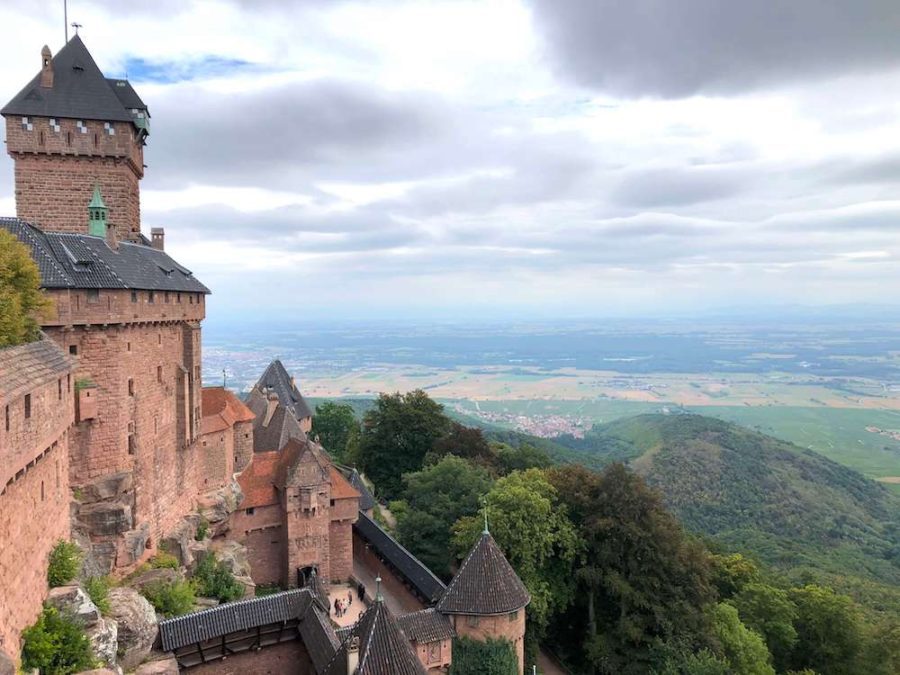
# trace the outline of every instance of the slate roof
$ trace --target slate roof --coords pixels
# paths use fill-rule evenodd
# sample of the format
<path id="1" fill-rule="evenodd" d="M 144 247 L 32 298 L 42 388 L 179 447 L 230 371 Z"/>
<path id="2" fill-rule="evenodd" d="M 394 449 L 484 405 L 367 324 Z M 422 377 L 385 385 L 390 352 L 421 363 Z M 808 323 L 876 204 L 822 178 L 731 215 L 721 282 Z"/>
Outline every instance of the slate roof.
<path id="1" fill-rule="evenodd" d="M 132 122 L 134 118 L 122 101 L 141 104 L 127 106 L 127 108 L 147 109 L 130 85 L 120 94 L 103 75 L 80 38 L 76 34 L 52 59 L 53 87 L 40 87 L 40 72 L 0 111 L 1 115 L 15 115 Z"/>
<path id="2" fill-rule="evenodd" d="M 0 348 L 0 401 L 9 401 L 25 395 L 40 386 L 71 372 L 75 362 L 49 338 L 42 335 L 41 339 L 22 345 Z"/>
<path id="3" fill-rule="evenodd" d="M 327 615 L 319 607 L 313 606 L 307 611 L 299 626 L 299 632 L 302 640 L 313 663 L 314 668 L 319 675 L 323 674 L 340 646 L 340 642 Z"/>
<path id="4" fill-rule="evenodd" d="M 431 603 L 437 601 L 445 591 L 446 587 L 443 583 L 433 572 L 406 549 L 367 515 L 362 510 L 353 526 L 354 531 L 366 541 L 382 558 L 390 563 L 410 584 L 424 598 Z"/>
<path id="5" fill-rule="evenodd" d="M 401 629 L 397 621 L 384 602 L 376 600 L 359 619 L 345 636 L 326 671 L 327 675 L 353 675 L 347 672 L 347 651 L 352 642 L 358 641 L 358 665 L 354 673 L 358 675 L 425 675 L 426 671 L 413 650 L 408 639 Z"/>
<path id="6" fill-rule="evenodd" d="M 162 621 L 158 624 L 162 649 L 168 652 L 192 644 L 203 642 L 232 633 L 250 629 L 265 625 L 303 617 L 313 602 L 313 595 L 309 589 L 296 589 L 263 597 L 228 603 L 201 611 Z"/>
<path id="7" fill-rule="evenodd" d="M 353 488 L 360 494 L 359 505 L 359 510 L 364 511 L 370 510 L 374 508 L 376 504 L 375 498 L 356 469 L 345 469 L 343 470 Z"/>
<path id="8" fill-rule="evenodd" d="M 136 243 L 120 241 L 117 250 L 110 249 L 104 238 L 81 234 L 44 232 L 30 224 L 17 218 L 0 218 L 0 227 L 10 232 L 29 247 L 41 274 L 41 286 L 47 289 L 69 288 L 84 289 L 127 289 L 210 293 L 209 289 L 193 277 L 192 272 L 176 262 L 164 252 Z"/>
<path id="9" fill-rule="evenodd" d="M 309 441 L 301 441 L 297 439 L 291 439 L 281 451 L 275 474 L 275 485 L 281 487 L 293 483 L 295 470 L 300 463 L 312 460 L 318 465 L 319 475 L 317 479 L 300 484 L 303 485 L 313 485 L 330 481 L 330 464 L 319 447 Z"/>
<path id="10" fill-rule="evenodd" d="M 203 387 L 202 392 L 202 433 L 206 434 L 229 429 L 239 422 L 246 422 L 254 420 L 254 413 L 230 391 L 222 387 Z"/>
<path id="11" fill-rule="evenodd" d="M 455 638 L 456 634 L 448 618 L 438 612 L 433 607 L 399 616 L 398 621 L 403 632 L 410 640 L 422 645 L 440 640 Z"/>
<path id="12" fill-rule="evenodd" d="M 280 360 L 275 359 L 268 366 L 254 387 L 261 392 L 271 391 L 277 394 L 280 403 L 290 409 L 294 416 L 298 420 L 312 416 L 312 412 L 305 400 L 298 390 L 291 377 Z"/>
<path id="13" fill-rule="evenodd" d="M 281 450 L 291 439 L 306 440 L 307 436 L 300 427 L 299 423 L 285 406 L 279 405 L 266 425 L 266 413 L 268 404 L 265 395 L 254 389 L 248 398 L 247 405 L 255 416 L 253 425 L 254 431 L 254 452 L 258 453 Z"/>
<path id="14" fill-rule="evenodd" d="M 465 560 L 436 606 L 438 611 L 445 614 L 486 615 L 506 614 L 524 608 L 530 601 L 530 595 L 499 547 L 488 532 L 484 532 Z"/>

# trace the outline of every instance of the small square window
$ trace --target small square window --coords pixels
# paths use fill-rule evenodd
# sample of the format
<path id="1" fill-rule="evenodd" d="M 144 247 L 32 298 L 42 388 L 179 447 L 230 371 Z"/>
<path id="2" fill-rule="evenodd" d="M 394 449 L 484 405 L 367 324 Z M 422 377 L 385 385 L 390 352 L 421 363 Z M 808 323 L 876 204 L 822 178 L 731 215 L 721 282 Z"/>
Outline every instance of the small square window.
<path id="1" fill-rule="evenodd" d="M 106 122 L 105 124 L 104 122 L 104 130 L 106 134 L 110 136 L 115 135 L 115 128 L 114 124 L 110 122 Z"/>
<path id="2" fill-rule="evenodd" d="M 22 126 L 23 130 L 28 131 L 33 131 L 33 120 L 29 117 L 22 117 Z"/>
<path id="3" fill-rule="evenodd" d="M 255 511 L 255 509 L 254 507 L 250 507 L 245 510 L 246 515 L 254 515 Z"/>
<path id="4" fill-rule="evenodd" d="M 74 345 L 74 344 L 69 346 L 69 351 L 70 355 L 77 355 L 78 353 L 78 349 L 77 345 Z"/>
<path id="5" fill-rule="evenodd" d="M 49 125 L 52 131 L 57 133 L 61 131 L 61 127 L 58 119 L 54 118 L 49 118 Z"/>
<path id="6" fill-rule="evenodd" d="M 100 293 L 99 289 L 89 289 L 86 291 L 87 301 L 89 303 L 99 303 L 100 299 Z"/>
<path id="7" fill-rule="evenodd" d="M 87 134 L 88 130 L 87 126 L 83 120 L 77 120 L 76 125 L 77 130 L 82 134 Z"/>

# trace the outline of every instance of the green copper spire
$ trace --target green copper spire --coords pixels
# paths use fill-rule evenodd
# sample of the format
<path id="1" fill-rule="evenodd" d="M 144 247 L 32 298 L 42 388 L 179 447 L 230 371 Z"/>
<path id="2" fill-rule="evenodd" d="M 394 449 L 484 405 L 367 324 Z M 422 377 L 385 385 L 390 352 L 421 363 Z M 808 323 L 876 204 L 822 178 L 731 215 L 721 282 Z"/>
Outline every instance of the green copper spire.
<path id="1" fill-rule="evenodd" d="M 92 198 L 88 206 L 89 220 L 89 234 L 93 236 L 106 237 L 108 209 L 103 200 L 98 185 L 95 185 Z"/>

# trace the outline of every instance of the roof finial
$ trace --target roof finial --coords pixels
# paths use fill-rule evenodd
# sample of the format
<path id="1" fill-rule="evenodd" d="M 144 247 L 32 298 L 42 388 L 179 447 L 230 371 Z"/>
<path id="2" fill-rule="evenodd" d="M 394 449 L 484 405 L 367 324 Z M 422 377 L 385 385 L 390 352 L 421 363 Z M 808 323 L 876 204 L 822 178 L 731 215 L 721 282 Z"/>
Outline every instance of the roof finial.
<path id="1" fill-rule="evenodd" d="M 78 36 L 78 31 L 81 26 L 83 25 L 77 22 L 72 22 L 71 25 L 75 30 L 75 35 Z"/>
<path id="2" fill-rule="evenodd" d="M 484 525 L 483 534 L 489 534 L 488 519 L 488 508 L 487 497 L 482 498 L 483 511 Z"/>
<path id="3" fill-rule="evenodd" d="M 383 596 L 381 592 L 381 584 L 382 580 L 379 574 L 375 580 L 376 584 L 375 601 L 379 603 L 384 601 Z"/>

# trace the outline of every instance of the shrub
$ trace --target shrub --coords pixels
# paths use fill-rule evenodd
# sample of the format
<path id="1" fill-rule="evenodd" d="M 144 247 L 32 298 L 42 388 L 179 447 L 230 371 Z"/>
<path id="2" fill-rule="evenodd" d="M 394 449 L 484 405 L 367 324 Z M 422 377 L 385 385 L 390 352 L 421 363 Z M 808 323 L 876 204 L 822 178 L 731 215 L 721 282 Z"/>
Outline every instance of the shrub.
<path id="1" fill-rule="evenodd" d="M 180 567 L 178 559 L 174 555 L 161 551 L 149 559 L 150 567 L 154 569 L 161 569 L 165 568 L 177 570 Z"/>
<path id="2" fill-rule="evenodd" d="M 192 611 L 196 601 L 194 585 L 181 579 L 169 582 L 160 581 L 146 585 L 140 592 L 153 606 L 157 612 L 167 618 L 183 615 Z"/>
<path id="3" fill-rule="evenodd" d="M 97 664 L 94 659 L 89 641 L 79 623 L 51 607 L 45 607 L 35 624 L 23 631 L 22 664 L 25 670 L 37 669 L 43 675 L 66 675 L 94 668 Z"/>
<path id="4" fill-rule="evenodd" d="M 201 516 L 197 529 L 195 536 L 195 541 L 203 541 L 207 536 L 209 529 L 209 522 L 205 517 Z"/>
<path id="5" fill-rule="evenodd" d="M 265 584 L 257 585 L 255 589 L 255 597 L 263 597 L 281 592 L 283 589 L 277 584 Z"/>
<path id="6" fill-rule="evenodd" d="M 107 614 L 110 609 L 108 598 L 108 593 L 110 586 L 109 577 L 90 577 L 84 584 L 85 591 L 102 614 Z"/>
<path id="7" fill-rule="evenodd" d="M 222 562 L 217 560 L 214 554 L 210 553 L 201 560 L 196 569 L 194 576 L 199 594 L 205 597 L 215 598 L 221 602 L 230 602 L 242 598 L 244 594 L 244 587 L 236 580 L 234 576 Z"/>
<path id="8" fill-rule="evenodd" d="M 512 643 L 504 639 L 489 639 L 485 642 L 466 638 L 459 638 L 454 640 L 452 651 L 453 659 L 449 675 L 517 675 L 519 671 L 518 660 Z"/>
<path id="9" fill-rule="evenodd" d="M 64 585 L 73 580 L 81 569 L 82 553 L 79 547 L 75 543 L 60 540 L 51 551 L 48 568 L 48 582 L 51 588 Z"/>

